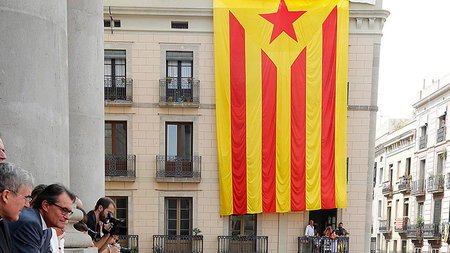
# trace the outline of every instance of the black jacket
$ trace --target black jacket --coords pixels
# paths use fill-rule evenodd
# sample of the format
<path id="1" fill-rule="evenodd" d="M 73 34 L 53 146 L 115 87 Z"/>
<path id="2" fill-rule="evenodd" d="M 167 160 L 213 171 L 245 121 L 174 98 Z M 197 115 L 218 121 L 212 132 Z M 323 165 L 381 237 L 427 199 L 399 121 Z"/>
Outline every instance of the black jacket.
<path id="1" fill-rule="evenodd" d="M 12 253 L 11 246 L 12 244 L 8 227 L 5 221 L 4 220 L 0 220 L 0 253 Z"/>

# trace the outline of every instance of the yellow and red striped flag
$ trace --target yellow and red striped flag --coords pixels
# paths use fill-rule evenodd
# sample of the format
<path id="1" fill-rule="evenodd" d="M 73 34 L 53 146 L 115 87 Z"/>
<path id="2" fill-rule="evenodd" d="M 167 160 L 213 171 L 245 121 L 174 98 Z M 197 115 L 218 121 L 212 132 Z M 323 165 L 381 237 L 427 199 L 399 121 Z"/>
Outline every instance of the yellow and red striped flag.
<path id="1" fill-rule="evenodd" d="M 348 49 L 348 0 L 214 0 L 215 83 L 216 99 L 216 113 L 221 215 L 256 213 L 265 213 L 340 208 L 345 208 L 347 200 L 346 177 L 346 116 Z"/>

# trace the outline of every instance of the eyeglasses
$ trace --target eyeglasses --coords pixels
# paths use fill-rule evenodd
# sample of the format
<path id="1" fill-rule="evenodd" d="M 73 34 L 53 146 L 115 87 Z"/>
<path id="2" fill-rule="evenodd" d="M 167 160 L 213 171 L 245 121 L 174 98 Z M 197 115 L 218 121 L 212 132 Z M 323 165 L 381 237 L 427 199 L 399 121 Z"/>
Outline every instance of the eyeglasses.
<path id="1" fill-rule="evenodd" d="M 20 196 L 24 199 L 25 199 L 26 202 L 29 203 L 32 201 L 32 197 L 30 195 L 26 196 L 24 196 L 20 194 L 13 191 L 9 191 L 15 194 L 13 195 Z"/>
<path id="2" fill-rule="evenodd" d="M 66 208 L 60 206 L 55 203 L 48 202 L 51 204 L 59 208 L 60 208 L 61 211 L 64 216 L 68 214 L 69 214 L 69 216 L 73 214 L 73 211 L 70 210 Z"/>

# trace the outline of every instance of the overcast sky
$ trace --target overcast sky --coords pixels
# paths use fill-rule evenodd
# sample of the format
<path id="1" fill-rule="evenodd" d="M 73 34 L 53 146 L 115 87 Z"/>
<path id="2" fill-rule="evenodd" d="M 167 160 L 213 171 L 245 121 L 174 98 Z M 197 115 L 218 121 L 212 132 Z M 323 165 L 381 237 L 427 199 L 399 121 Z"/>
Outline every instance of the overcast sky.
<path id="1" fill-rule="evenodd" d="M 430 0 L 426 1 L 412 0 L 383 0 L 383 8 L 391 12 L 384 25 L 381 47 L 378 104 L 379 108 L 378 119 L 395 118 L 412 118 L 412 104 L 416 102 L 418 92 L 422 86 L 424 77 L 428 81 L 442 77 L 450 72 L 450 0 Z"/>

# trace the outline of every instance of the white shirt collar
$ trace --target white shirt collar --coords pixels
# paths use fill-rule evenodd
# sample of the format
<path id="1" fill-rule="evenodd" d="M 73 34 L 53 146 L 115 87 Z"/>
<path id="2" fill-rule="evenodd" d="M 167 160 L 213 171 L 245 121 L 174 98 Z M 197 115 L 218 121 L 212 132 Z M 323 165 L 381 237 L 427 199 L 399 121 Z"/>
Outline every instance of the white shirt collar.
<path id="1" fill-rule="evenodd" d="M 40 213 L 41 223 L 42 221 L 42 226 L 43 230 L 46 230 L 48 228 L 41 214 Z"/>

